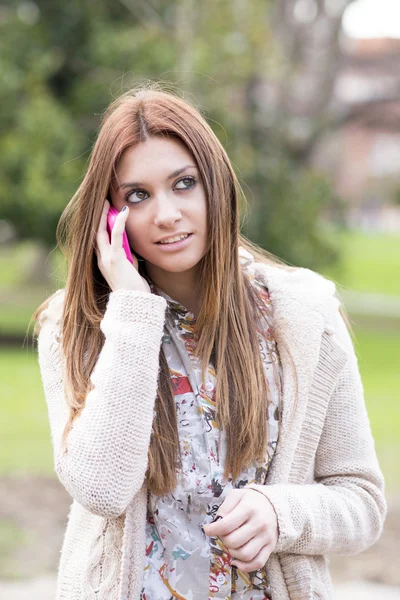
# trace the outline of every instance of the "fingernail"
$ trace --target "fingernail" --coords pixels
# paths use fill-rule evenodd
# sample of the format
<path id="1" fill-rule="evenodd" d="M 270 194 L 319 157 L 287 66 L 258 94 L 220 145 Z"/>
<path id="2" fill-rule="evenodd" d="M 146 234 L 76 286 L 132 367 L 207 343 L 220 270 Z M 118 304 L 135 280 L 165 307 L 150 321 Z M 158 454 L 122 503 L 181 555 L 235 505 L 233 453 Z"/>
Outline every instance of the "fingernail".
<path id="1" fill-rule="evenodd" d="M 213 523 L 223 518 L 223 516 L 221 515 L 217 515 L 219 516 L 216 516 L 212 522 Z"/>
<path id="2" fill-rule="evenodd" d="M 128 207 L 126 205 L 122 207 L 124 208 L 121 209 L 121 212 L 125 211 Z"/>

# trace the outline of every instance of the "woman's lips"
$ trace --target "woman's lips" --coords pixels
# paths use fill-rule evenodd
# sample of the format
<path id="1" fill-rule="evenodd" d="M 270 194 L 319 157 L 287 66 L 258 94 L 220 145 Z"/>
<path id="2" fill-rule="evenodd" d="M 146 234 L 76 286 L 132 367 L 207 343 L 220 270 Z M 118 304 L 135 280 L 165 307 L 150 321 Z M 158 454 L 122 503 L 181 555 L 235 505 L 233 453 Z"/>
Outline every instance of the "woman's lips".
<path id="1" fill-rule="evenodd" d="M 159 247 L 161 249 L 164 251 L 172 251 L 179 250 L 182 248 L 186 247 L 190 242 L 193 236 L 191 232 L 187 237 L 176 242 L 169 243 L 165 243 L 157 242 L 156 243 Z"/>

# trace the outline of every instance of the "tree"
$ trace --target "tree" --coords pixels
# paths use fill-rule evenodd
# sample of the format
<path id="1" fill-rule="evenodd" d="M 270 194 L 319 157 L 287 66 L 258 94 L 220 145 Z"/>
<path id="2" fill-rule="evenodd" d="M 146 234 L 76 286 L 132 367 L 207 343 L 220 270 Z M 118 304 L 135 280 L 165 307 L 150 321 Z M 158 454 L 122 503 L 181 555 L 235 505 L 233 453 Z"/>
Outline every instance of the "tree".
<path id="1" fill-rule="evenodd" d="M 244 232 L 272 252 L 294 263 L 317 268 L 335 259 L 335 252 L 320 235 L 318 224 L 324 205 L 338 203 L 324 179 L 309 169 L 307 148 L 324 119 L 329 96 L 326 77 L 320 87 L 324 91 L 318 103 L 312 98 L 303 105 L 311 112 L 305 117 L 298 114 L 299 106 L 295 90 L 308 80 L 299 64 L 299 57 L 308 57 L 305 24 L 294 36 L 293 11 L 294 3 L 290 1 L 275 3 L 270 0 L 206 0 L 197 4 L 190 0 L 163 1 L 101 0 L 94 2 L 42 0 L 39 4 L 13 2 L 5 9 L 0 39 L 6 77 L 2 84 L 4 110 L 0 119 L 1 134 L 0 149 L 2 159 L 0 173 L 1 217 L 13 223 L 20 238 L 40 239 L 51 247 L 55 242 L 55 227 L 62 210 L 72 196 L 84 173 L 88 153 L 94 140 L 102 111 L 112 98 L 131 83 L 148 78 L 179 85 L 186 97 L 198 106 L 227 150 L 249 200 L 255 199 L 251 216 L 243 225 Z M 329 18 L 323 13 L 325 26 L 337 31 L 339 17 Z M 287 46 L 291 31 L 296 40 L 295 49 Z M 323 3 L 319 1 L 314 26 L 319 21 Z M 334 47 L 327 58 L 336 56 Z M 334 46 L 336 38 L 333 34 L 329 38 Z"/>

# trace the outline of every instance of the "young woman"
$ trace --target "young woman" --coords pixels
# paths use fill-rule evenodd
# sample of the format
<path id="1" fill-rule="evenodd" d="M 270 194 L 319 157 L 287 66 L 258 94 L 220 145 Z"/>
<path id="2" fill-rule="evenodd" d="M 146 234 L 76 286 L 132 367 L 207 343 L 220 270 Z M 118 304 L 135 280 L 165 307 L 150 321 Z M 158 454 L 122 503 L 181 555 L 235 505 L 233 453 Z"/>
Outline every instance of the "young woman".
<path id="1" fill-rule="evenodd" d="M 107 109 L 83 182 L 62 215 L 57 234 L 67 256 L 67 284 L 36 310 L 39 362 L 50 419 L 56 474 L 73 499 L 59 565 L 57 600 L 127 600 L 218 599 L 323 600 L 333 597 L 326 554 L 362 552 L 380 536 L 386 511 L 384 483 L 375 452 L 355 353 L 333 283 L 311 270 L 287 266 L 240 235 L 238 206 L 241 190 L 224 149 L 198 111 L 179 96 L 150 87 L 127 92 Z M 110 238 L 107 229 L 107 214 L 111 205 L 119 212 Z M 123 249 L 123 232 L 127 232 L 133 263 Z"/>

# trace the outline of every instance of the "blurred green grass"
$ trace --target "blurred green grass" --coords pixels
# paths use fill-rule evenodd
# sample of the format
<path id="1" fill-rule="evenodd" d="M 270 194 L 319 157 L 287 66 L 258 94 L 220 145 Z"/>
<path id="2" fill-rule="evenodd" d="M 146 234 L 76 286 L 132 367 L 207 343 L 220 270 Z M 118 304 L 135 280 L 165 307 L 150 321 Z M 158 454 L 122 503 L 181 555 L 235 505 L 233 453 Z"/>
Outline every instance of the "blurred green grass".
<path id="1" fill-rule="evenodd" d="M 335 242 L 339 243 L 343 253 L 343 261 L 334 267 L 328 267 L 321 270 L 322 274 L 332 279 L 343 287 L 356 291 L 400 296 L 400 234 L 369 233 L 361 231 L 343 231 L 326 226 L 324 229 L 327 236 Z"/>
<path id="2" fill-rule="evenodd" d="M 52 472 L 52 456 L 47 409 L 44 396 L 37 359 L 37 351 L 30 346 L 24 349 L 12 348 L 0 348 L 0 375 L 3 390 L 1 440 L 0 449 L 0 474 L 16 473 L 21 472 L 48 473 Z"/>
<path id="3" fill-rule="evenodd" d="M 1 247 L 0 252 L 0 284 L 1 288 L 8 288 L 24 284 L 27 276 L 29 276 L 34 262 L 38 256 L 41 261 L 43 251 L 46 257 L 41 267 L 42 271 L 47 275 L 50 281 L 56 277 L 60 276 L 62 280 L 64 274 L 61 266 L 63 262 L 63 257 L 61 251 L 57 248 L 50 250 L 43 250 L 36 242 L 29 240 L 24 240 L 19 242 L 5 247 Z"/>
<path id="4" fill-rule="evenodd" d="M 388 490 L 399 491 L 400 487 L 398 460 L 400 453 L 400 404 L 398 400 L 400 396 L 400 381 L 398 368 L 400 352 L 400 331 L 370 331 L 354 327 L 355 339 L 354 343 L 359 362 L 360 371 L 364 387 L 365 399 L 378 455 L 385 477 Z"/>
<path id="5" fill-rule="evenodd" d="M 2 411 L 3 427 L 3 442 L 0 446 L 0 474 L 23 472 L 46 474 L 53 473 L 53 460 L 46 404 L 42 387 L 36 351 L 33 347 L 22 349 L 0 350 L 0 375 L 4 391 Z M 391 332 L 361 331 L 355 328 L 355 345 L 364 386 L 366 402 L 378 454 L 387 483 L 388 490 L 399 491 L 398 469 L 397 467 L 400 450 L 400 407 L 398 400 L 400 393 L 400 379 L 397 374 L 397 365 L 396 358 L 400 344 L 400 334 Z"/>
<path id="6" fill-rule="evenodd" d="M 57 289 L 64 287 L 65 277 L 65 268 L 64 259 L 60 250 L 56 249 L 48 252 L 46 257 L 45 264 L 41 264 L 41 270 L 36 282 L 33 268 L 38 252 L 36 244 L 30 241 L 25 241 L 0 251 L 0 301 L 2 309 L 0 313 L 0 334 L 15 334 L 24 335 L 27 331 L 28 325 L 34 311 L 51 293 Z M 30 330 L 31 332 L 34 324 L 32 320 Z"/>

